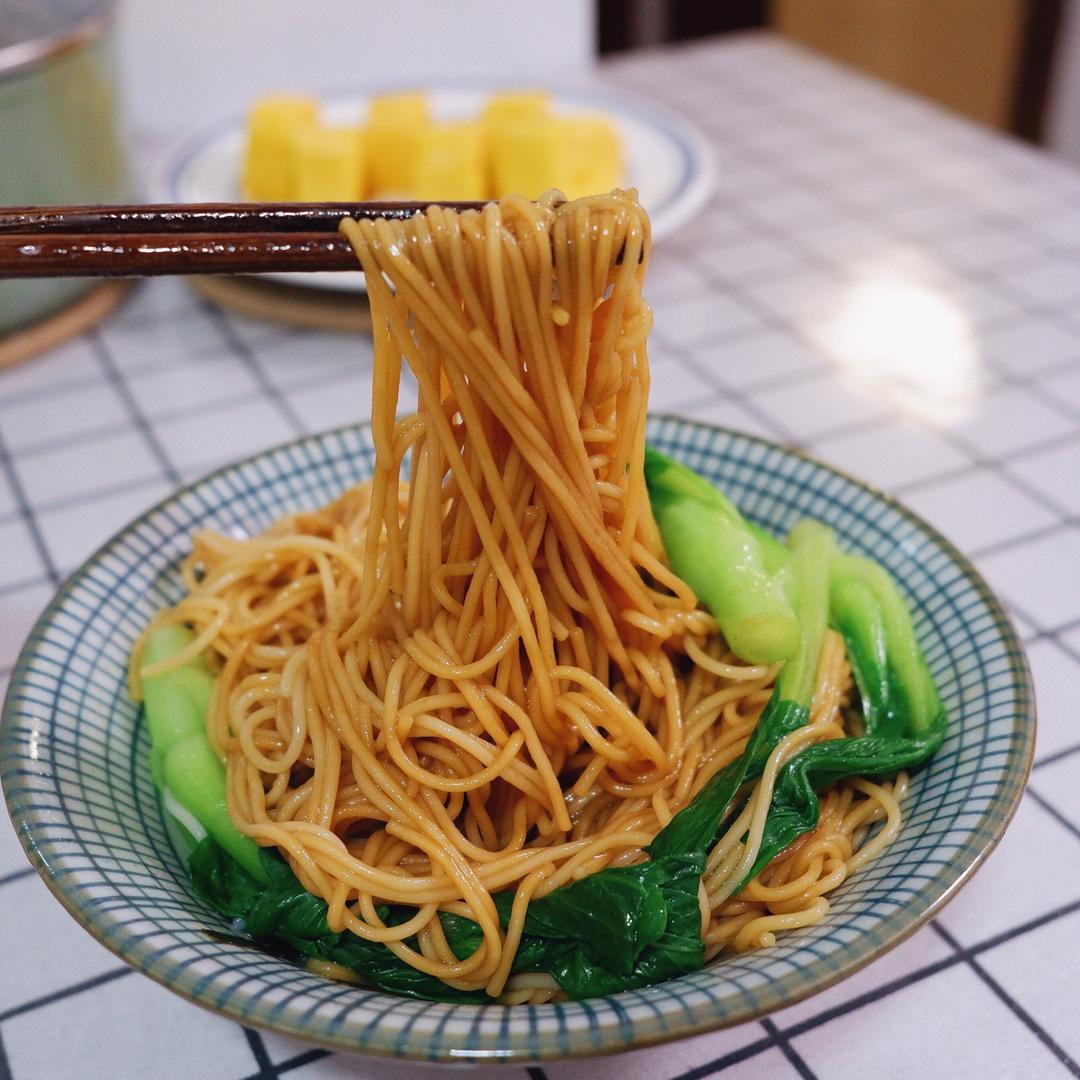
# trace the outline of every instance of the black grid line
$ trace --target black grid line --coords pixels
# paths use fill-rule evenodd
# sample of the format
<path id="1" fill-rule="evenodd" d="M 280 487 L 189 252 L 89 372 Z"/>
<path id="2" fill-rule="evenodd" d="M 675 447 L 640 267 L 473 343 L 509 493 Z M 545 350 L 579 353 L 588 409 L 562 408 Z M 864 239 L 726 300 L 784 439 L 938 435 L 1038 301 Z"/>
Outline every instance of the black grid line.
<path id="1" fill-rule="evenodd" d="M 670 1080 L 703 1080 L 707 1077 L 713 1076 L 754 1057 L 775 1046 L 776 1042 L 773 1037 L 767 1036 L 712 1060 L 680 1073 Z"/>
<path id="2" fill-rule="evenodd" d="M 892 491 L 905 494 L 946 481 L 976 475 L 985 467 L 977 459 L 967 464 L 894 485 Z M 1080 441 L 1080 432 L 1068 432 L 1033 445 L 1020 447 L 1015 450 L 995 455 L 994 461 L 1004 465 L 1009 465 L 1033 456 L 1064 447 Z M 1021 488 L 1026 495 L 1027 488 Z"/>
<path id="3" fill-rule="evenodd" d="M 102 373 L 67 375 L 49 384 L 28 387 L 5 394 L 2 405 L 5 410 L 26 404 L 60 400 L 75 393 L 100 387 L 106 382 Z M 125 378 L 137 379 L 147 375 L 157 374 L 181 364 L 212 365 L 215 360 L 231 354 L 225 345 L 216 344 L 192 349 L 175 354 L 171 353 L 159 359 L 151 358 L 135 366 L 127 365 L 125 369 Z M 107 347 L 115 354 L 117 342 L 107 343 Z"/>
<path id="4" fill-rule="evenodd" d="M 1080 660 L 1080 652 L 1077 648 L 1070 645 L 1064 636 L 1076 628 L 1076 621 L 1072 620 L 1052 627 L 1043 626 L 1025 607 L 1019 605 L 1015 599 L 1011 599 L 1008 604 L 1009 611 L 1023 618 L 1034 627 L 1035 633 L 1025 638 L 1026 644 L 1033 644 L 1038 641 L 1044 640 L 1053 641 L 1056 645 L 1075 659 Z"/>
<path id="5" fill-rule="evenodd" d="M 46 576 L 53 585 L 58 584 L 61 576 L 46 543 L 28 496 L 15 467 L 1 429 L 0 432 L 0 470 L 6 478 L 15 501 L 19 517 L 25 524 L 42 565 Z"/>
<path id="6" fill-rule="evenodd" d="M 711 386 L 717 395 L 738 405 L 760 422 L 773 436 L 782 440 L 789 445 L 796 445 L 794 434 L 763 409 L 748 395 L 729 384 L 707 365 L 697 360 L 687 348 L 665 341 L 662 346 L 664 352 L 677 358 L 685 367 L 694 372 Z M 659 337 L 663 341 L 662 333 Z"/>
<path id="7" fill-rule="evenodd" d="M 953 277 L 981 287 L 988 278 L 1005 295 L 1015 301 L 1017 311 L 983 323 L 984 330 L 1014 322 L 1021 316 L 1041 316 L 1060 323 L 1074 337 L 1080 329 L 1062 321 L 1062 316 L 1071 309 L 1060 301 L 1044 304 L 1034 303 L 1001 280 L 1001 272 L 988 267 L 979 268 L 977 272 L 951 267 L 950 272 Z M 848 216 L 867 222 L 900 240 L 912 240 L 902 229 L 892 229 L 868 208 L 852 200 L 837 196 L 835 190 L 826 190 L 828 198 Z M 759 218 L 743 215 L 737 203 L 726 207 L 749 228 L 782 244 L 798 243 L 798 234 L 780 233 Z M 741 142 L 738 150 L 752 160 L 756 159 L 783 175 L 785 163 L 783 159 L 751 144 Z M 976 224 L 1008 225 L 1022 224 L 1023 219 L 1008 215 L 976 216 L 971 220 Z M 831 261 L 803 248 L 802 255 L 819 268 L 836 273 L 838 268 Z M 1050 406 L 1076 420 L 1078 412 L 1059 399 L 1047 395 L 1043 398 Z M 999 373 L 1000 377 L 1020 386 L 1033 387 L 1038 385 L 1036 377 L 1023 378 L 1013 373 L 1010 378 Z M 829 133 L 824 132 L 824 141 L 830 141 Z M 882 167 L 888 168 L 891 163 L 885 162 Z M 1047 253 L 1053 253 L 1050 249 L 1044 248 Z"/>
<path id="8" fill-rule="evenodd" d="M 1055 805 L 1039 793 L 1034 787 L 1029 785 L 1027 793 L 1031 798 L 1077 839 L 1080 839 L 1080 827 L 1063 814 Z"/>
<path id="9" fill-rule="evenodd" d="M 936 974 L 961 962 L 961 956 L 950 956 L 906 974 L 846 1001 L 784 1028 L 784 1034 L 790 1039 L 809 1031 L 887 997 L 907 987 L 923 981 Z"/>
<path id="10" fill-rule="evenodd" d="M 994 472 L 1002 480 L 1058 515 L 1066 513 L 1057 503 L 1002 468 L 1002 463 L 1014 455 L 1042 453 L 1062 442 L 1075 441 L 1080 433 L 1075 430 L 1019 447 L 1010 453 L 987 455 L 972 443 L 943 426 L 928 425 L 917 416 L 907 418 L 911 424 L 928 429 L 971 461 L 973 468 Z M 824 370 L 805 373 L 798 381 L 809 382 L 827 377 L 828 371 L 837 369 L 835 362 L 821 351 L 816 342 L 802 334 L 798 326 L 772 315 L 751 295 L 747 294 L 731 281 L 713 279 L 706 279 L 713 291 L 735 295 L 748 306 L 753 308 L 767 324 L 796 338 L 801 345 L 824 362 Z M 888 410 L 882 414 L 829 427 L 815 433 L 810 440 L 796 441 L 816 444 L 841 436 L 873 429 L 892 413 Z M 1080 413 L 1053 396 L 1044 394 L 1036 398 L 1056 407 L 1060 414 L 1075 421 L 1080 420 Z M 1016 376 L 998 376 L 1002 384 L 1015 386 L 1030 392 L 1033 384 Z M 759 229 L 762 236 L 779 241 L 783 236 L 750 218 L 751 226 Z M 774 384 L 791 385 L 792 379 L 780 376 L 751 387 L 755 392 Z M 817 268 L 836 274 L 835 269 L 828 260 L 810 260 Z M 716 340 L 709 338 L 708 345 L 717 344 Z M 930 483 L 933 478 L 928 478 L 921 482 Z M 696 348 L 708 347 L 697 343 Z"/>
<path id="11" fill-rule="evenodd" d="M 206 314 L 215 324 L 230 352 L 248 369 L 259 385 L 264 395 L 274 406 L 293 432 L 298 435 L 305 434 L 307 430 L 302 420 L 288 399 L 269 376 L 254 351 L 241 336 L 226 313 L 203 300 L 202 307 Z"/>
<path id="12" fill-rule="evenodd" d="M 1080 618 L 1067 620 L 1055 629 L 1060 633 L 1066 633 L 1075 629 L 1080 629 Z"/>
<path id="13" fill-rule="evenodd" d="M 167 479 L 174 485 L 179 486 L 181 477 L 156 432 L 139 405 L 99 331 L 93 329 L 88 335 L 88 340 L 92 343 L 107 378 L 114 387 L 126 407 L 134 427 L 139 433 Z"/>
<path id="14" fill-rule="evenodd" d="M 784 1027 L 781 1032 L 791 1039 L 880 1000 L 891 996 L 898 991 L 921 982 L 945 970 L 964 962 L 966 955 L 977 956 L 1058 920 L 1080 911 L 1080 898 L 983 940 L 968 948 L 914 970 L 803 1020 Z"/>
<path id="15" fill-rule="evenodd" d="M 872 430 L 891 417 L 889 410 L 866 418 L 829 426 L 806 438 L 796 436 L 753 400 L 751 394 L 773 386 L 825 379 L 835 366 L 824 357 L 828 366 L 822 371 L 806 372 L 795 381 L 779 376 L 750 387 L 751 395 L 724 383 L 708 365 L 696 359 L 689 350 L 664 342 L 664 351 L 678 356 L 684 364 L 712 385 L 720 397 L 736 402 L 753 415 L 769 430 L 781 435 L 789 445 L 804 447 L 826 443 L 831 439 Z M 1025 483 L 1002 467 L 1011 457 L 1044 452 L 1064 442 L 1076 441 L 1080 432 L 1074 431 L 1019 447 L 1010 454 L 986 455 L 967 440 L 940 426 L 929 426 L 916 417 L 909 417 L 908 423 L 927 429 L 970 461 L 971 465 L 934 474 L 906 484 L 895 485 L 894 491 L 902 492 L 939 483 L 950 475 L 961 475 L 965 472 L 991 471 L 1006 484 L 1024 494 L 1058 517 L 1066 525 L 1073 520 L 1061 506 L 1042 492 Z M 708 338 L 708 345 L 696 344 L 697 349 L 731 340 L 726 337 L 719 339 Z M 771 328 L 792 331 L 790 323 L 778 322 Z M 816 355 L 822 355 L 812 342 L 801 342 Z M 719 291 L 734 292 L 731 286 L 723 283 L 714 287 Z M 658 337 L 663 341 L 662 330 Z"/>
<path id="16" fill-rule="evenodd" d="M 753 395 L 783 388 L 816 382 L 826 377 L 831 369 L 826 366 L 819 368 L 810 368 L 804 371 L 796 370 L 764 376 L 741 383 L 741 390 L 744 394 Z M 692 350 L 703 350 L 719 344 L 726 346 L 738 345 L 740 341 L 749 341 L 761 332 L 762 327 L 749 327 L 739 333 L 718 340 L 711 337 L 706 345 L 695 344 Z M 879 416 L 870 421 L 859 421 L 867 427 L 881 421 Z M 787 326 L 787 336 L 791 337 L 791 327 Z M 810 352 L 809 347 L 799 344 Z M 776 330 L 775 326 L 766 329 Z M 815 350 L 812 355 L 819 355 Z"/>
<path id="17" fill-rule="evenodd" d="M 0 1080 L 14 1080 L 13 1074 L 4 1043 L 2 1030 L 0 1030 Z"/>
<path id="18" fill-rule="evenodd" d="M 806 1019 L 780 1028 L 771 1021 L 762 1022 L 775 1029 L 765 1037 L 720 1057 L 679 1074 L 671 1080 L 697 1080 L 714 1075 L 780 1044 L 780 1038 L 790 1040 L 833 1020 L 837 1019 L 965 961 L 968 955 L 976 956 L 1059 919 L 1080 911 L 1080 898 L 1071 903 L 1044 914 L 965 949 L 958 946 L 953 955 L 943 958 Z M 0 1020 L 34 1010 L 128 973 L 125 967 L 16 1007 L 0 1015 Z M 329 1050 L 311 1049 L 270 1067 L 275 1075 L 291 1071 L 331 1055 Z M 248 1076 L 244 1080 L 262 1080 L 265 1074 L 262 1070 Z M 543 1070 L 530 1066 L 531 1074 L 540 1075 Z"/>
<path id="19" fill-rule="evenodd" d="M 1049 524 L 1043 527 L 998 540 L 988 544 L 968 548 L 968 556 L 977 559 L 993 555 L 1058 535 L 1074 528 L 1080 523 L 1078 519 L 1070 517 L 1061 521 Z"/>
<path id="20" fill-rule="evenodd" d="M 1024 390 L 1036 399 L 1075 422 L 1080 423 L 1080 407 L 1075 406 L 1065 398 L 1047 391 L 1045 384 L 1049 377 L 1075 368 L 1077 361 L 1067 360 L 1060 368 L 1040 371 L 1037 376 L 1033 375 L 1023 376 L 1016 372 L 1004 372 L 999 374 L 1000 380 L 1007 385 Z"/>
<path id="21" fill-rule="evenodd" d="M 0 588 L 0 599 L 11 594 L 23 591 L 27 589 L 42 585 L 49 584 L 50 580 L 48 576 L 44 574 L 40 574 L 4 583 Z"/>
<path id="22" fill-rule="evenodd" d="M 319 1048 L 314 1048 L 289 1058 L 275 1066 L 275 1071 L 278 1075 L 286 1073 L 324 1059 L 333 1056 L 331 1051 Z M 259 1080 L 259 1074 L 245 1078 L 245 1080 Z"/>
<path id="23" fill-rule="evenodd" d="M 110 982 L 134 974 L 134 970 L 126 965 L 92 977 L 0 1012 L 0 1024 L 19 1015 L 31 1012 L 72 996 L 83 993 Z"/>
<path id="24" fill-rule="evenodd" d="M 109 425 L 63 436 L 54 437 L 19 448 L 14 454 L 16 460 L 22 462 L 38 456 L 108 438 L 131 431 L 134 422 L 129 418 Z M 196 407 L 165 411 L 154 415 L 153 422 L 155 427 L 166 422 L 219 411 L 225 411 L 236 404 L 235 399 L 221 399 L 207 402 Z"/>
<path id="25" fill-rule="evenodd" d="M 22 880 L 36 874 L 37 870 L 33 867 L 28 867 L 12 872 L 0 877 L 0 887 Z"/>
<path id="26" fill-rule="evenodd" d="M 1074 745 L 1060 750 L 1040 758 L 1036 759 L 1033 765 L 1033 769 L 1040 769 L 1056 763 L 1077 753 L 1080 752 L 1080 742 Z"/>
<path id="27" fill-rule="evenodd" d="M 780 1031 L 772 1020 L 766 1018 L 761 1022 L 762 1026 L 773 1039 L 777 1047 L 803 1080 L 817 1080 L 816 1076 L 805 1061 L 794 1048 L 784 1033 Z"/>
<path id="28" fill-rule="evenodd" d="M 192 296 L 176 306 L 162 310 L 144 311 L 121 310 L 115 324 L 125 331 L 138 333 L 172 325 L 191 316 L 199 302 L 197 297 Z"/>
<path id="29" fill-rule="evenodd" d="M 973 955 L 979 955 L 1058 920 L 1080 911 L 1080 898 L 1069 903 L 1060 906 L 993 936 L 969 948 L 968 951 Z"/>
<path id="30" fill-rule="evenodd" d="M 971 955 L 937 920 L 933 920 L 931 925 L 941 938 L 952 948 L 965 959 L 968 965 L 980 979 L 1016 1017 L 1022 1023 L 1034 1034 L 1074 1077 L 1080 1077 L 1080 1066 L 1018 1002 L 1007 991 L 986 969 L 975 956 Z"/>
<path id="31" fill-rule="evenodd" d="M 835 263 L 811 250 L 799 247 L 798 231 L 780 230 L 752 213 L 747 215 L 738 201 L 725 201 L 724 209 L 745 228 L 788 248 L 793 244 L 806 262 L 830 273 L 840 279 L 841 275 Z M 976 271 L 950 266 L 949 276 L 981 286 L 988 277 L 1014 301 L 1018 310 L 1013 314 L 999 316 L 1002 324 L 1015 320 L 1020 315 L 1064 314 L 1061 303 L 1038 304 L 1015 292 L 989 268 L 981 267 Z M 847 217 L 866 222 L 896 241 L 921 241 L 920 235 L 914 237 L 893 225 L 858 200 L 846 199 L 831 186 L 815 191 L 816 195 L 842 211 Z M 790 164 L 781 153 L 724 133 L 729 146 L 735 148 L 743 156 L 779 176 L 791 174 Z M 996 215 L 974 215 L 968 224 L 1017 225 L 1023 224 L 1023 218 L 1000 214 Z M 848 149 L 847 139 L 825 131 L 816 133 L 822 143 Z M 872 165 L 876 160 L 880 168 L 887 171 L 895 168 L 893 163 L 863 148 L 862 152 L 866 161 Z M 730 283 L 722 282 L 719 286 L 720 291 L 731 291 Z M 937 193 L 947 197 L 950 193 L 948 188 L 938 188 Z M 934 184 L 923 183 L 924 190 L 934 192 Z M 995 319 L 983 324 L 991 327 L 999 324 Z M 1075 336 L 1076 328 L 1064 324 Z"/>
<path id="32" fill-rule="evenodd" d="M 259 1071 L 252 1076 L 258 1080 L 275 1080 L 277 1073 L 271 1061 L 260 1033 L 254 1029 L 246 1026 L 242 1026 L 242 1031 L 256 1061 Z"/>
<path id="33" fill-rule="evenodd" d="M 688 367 L 716 388 L 719 395 L 740 405 L 767 428 L 793 446 L 817 444 L 842 435 L 873 429 L 884 419 L 879 416 L 830 427 L 815 433 L 809 441 L 797 438 L 754 402 L 751 396 L 724 383 L 709 366 L 696 360 L 687 347 L 678 348 L 665 342 L 664 351 L 674 354 Z M 1003 482 L 1044 506 L 1050 512 L 1058 516 L 1062 527 L 1074 521 L 1058 504 L 1002 467 L 1011 455 L 988 455 L 946 428 L 932 426 L 933 433 L 972 462 L 972 471 L 991 471 Z M 826 362 L 826 371 L 836 366 L 828 357 L 822 356 L 815 342 L 804 337 L 796 326 L 770 312 L 754 298 L 729 280 L 718 280 L 699 267 L 710 289 L 717 293 L 734 295 L 757 315 L 766 326 L 794 337 L 805 348 Z M 763 237 L 782 244 L 791 240 L 787 233 L 778 232 L 767 224 L 742 213 L 738 203 L 725 201 L 725 210 L 751 230 Z M 827 260 L 808 252 L 806 262 L 841 279 L 836 267 Z M 732 334 L 695 342 L 693 348 L 697 349 L 732 340 Z M 1039 443 L 1016 448 L 1013 454 L 1041 452 L 1049 447 Z M 1046 628 L 1025 612 L 1020 611 L 1044 636 L 1054 636 L 1058 630 Z M 1080 432 L 1072 431 L 1045 441 L 1050 444 L 1078 439 Z M 804 382 L 826 377 L 824 372 L 807 372 Z M 760 327 L 749 327 L 736 336 L 749 336 Z M 928 426 L 916 416 L 909 421 L 921 427 Z M 929 477 L 919 483 L 932 484 L 935 477 Z M 903 485 L 896 485 L 896 491 L 909 490 Z"/>
<path id="34" fill-rule="evenodd" d="M 1026 483 L 1006 469 L 1000 456 L 991 457 L 984 454 L 968 440 L 947 429 L 938 429 L 937 434 L 958 449 L 972 457 L 984 472 L 992 473 L 1007 485 L 1023 493 L 1028 497 L 1064 520 L 1069 521 L 1069 513 L 1038 489 Z M 1036 445 L 1037 450 L 1041 451 L 1046 448 Z"/>
<path id="35" fill-rule="evenodd" d="M 97 374 L 90 375 L 67 375 L 64 379 L 42 386 L 31 387 L 21 390 L 5 392 L 2 403 L 3 409 L 9 411 L 14 408 L 32 402 L 54 400 L 67 396 L 77 391 L 90 389 L 102 385 L 102 377 Z"/>
<path id="36" fill-rule="evenodd" d="M 12 451 L 13 457 L 21 463 L 38 456 L 77 446 L 82 446 L 89 442 L 105 439 L 131 431 L 131 423 L 129 418 L 97 427 L 62 435 L 52 435 L 39 441 L 26 444 Z"/>
<path id="37" fill-rule="evenodd" d="M 80 491 L 58 499 L 42 499 L 37 503 L 36 511 L 39 518 L 58 511 L 70 509 L 106 498 L 160 485 L 164 478 L 159 475 L 149 475 L 105 485 L 89 491 Z"/>
<path id="38" fill-rule="evenodd" d="M 40 455 L 129 432 L 133 428 L 131 419 L 65 436 L 53 436 L 11 452 L 13 461 L 19 463 Z M 191 406 L 155 411 L 152 420 L 148 417 L 146 422 L 155 428 L 165 424 L 187 420 L 236 408 L 235 396 L 210 399 Z M 336 385 L 349 382 L 356 374 L 351 368 L 318 373 L 305 380 L 302 387 L 304 391 L 315 389 L 329 389 Z M 125 383 L 137 382 L 144 374 L 141 370 L 137 373 L 124 376 Z M 18 518 L 18 511 L 0 515 L 0 524 Z M 82 500 L 86 496 L 78 496 L 48 504 L 54 506 Z M 305 433 L 307 429 L 302 426 L 296 429 L 297 434 Z M 281 397 L 287 402 L 288 394 L 282 391 Z"/>

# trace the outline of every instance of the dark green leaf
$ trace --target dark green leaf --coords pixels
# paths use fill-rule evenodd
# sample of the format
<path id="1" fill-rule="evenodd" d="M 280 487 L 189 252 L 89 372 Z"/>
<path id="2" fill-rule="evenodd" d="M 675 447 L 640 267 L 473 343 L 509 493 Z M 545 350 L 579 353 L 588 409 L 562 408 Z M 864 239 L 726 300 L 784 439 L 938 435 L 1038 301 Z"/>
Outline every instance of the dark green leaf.
<path id="1" fill-rule="evenodd" d="M 629 867 L 609 868 L 567 885 L 530 904 L 526 915 L 525 932 L 534 937 L 575 941 L 592 961 L 618 974 L 629 975 L 643 949 L 663 935 L 668 922 L 667 905 L 662 887 L 669 875 L 663 863 L 651 862 Z"/>
<path id="2" fill-rule="evenodd" d="M 739 889 L 800 836 L 816 827 L 820 810 L 818 792 L 844 777 L 883 775 L 914 767 L 924 762 L 938 749 L 945 734 L 945 716 L 941 711 L 939 721 L 931 732 L 923 736 L 893 739 L 876 736 L 832 740 L 805 748 L 783 765 L 778 775 L 757 860 Z"/>
<path id="3" fill-rule="evenodd" d="M 704 851 L 711 845 L 730 808 L 731 801 L 742 784 L 760 776 L 769 755 L 781 739 L 805 724 L 810 713 L 806 704 L 783 700 L 774 691 L 742 755 L 711 778 L 689 805 L 680 810 L 646 849 L 653 859 L 661 859 L 671 855 Z"/>
<path id="4" fill-rule="evenodd" d="M 663 861 L 668 877 L 662 887 L 668 911 L 668 922 L 663 934 L 644 949 L 630 973 L 620 974 L 594 962 L 583 949 L 567 949 L 550 956 L 548 970 L 571 999 L 575 1000 L 647 986 L 700 968 L 704 958 L 704 948 L 701 937 L 701 917 L 697 897 L 699 879 L 704 868 L 704 857 L 673 856 Z"/>
<path id="5" fill-rule="evenodd" d="M 243 917 L 256 902 L 266 886 L 258 881 L 221 847 L 208 837 L 194 848 L 188 860 L 189 869 L 195 889 L 214 909 L 229 918 Z"/>
<path id="6" fill-rule="evenodd" d="M 483 936 L 478 924 L 469 919 L 443 912 L 440 917 L 447 940 L 458 959 L 464 959 L 471 955 L 482 942 Z M 549 940 L 524 934 L 512 965 L 511 973 L 544 971 L 548 969 L 552 950 L 562 945 Z M 512 897 L 513 893 L 498 894 Z M 503 919 L 504 926 L 508 918 L 508 908 L 507 917 Z"/>
<path id="7" fill-rule="evenodd" d="M 482 1003 L 488 999 L 482 991 L 459 991 L 403 962 L 382 944 L 364 941 L 352 933 L 333 933 L 326 924 L 326 902 L 306 892 L 285 861 L 264 848 L 260 853 L 270 884 L 260 882 L 209 836 L 198 844 L 188 860 L 194 889 L 221 914 L 238 922 L 250 943 L 263 942 L 273 950 L 300 959 L 332 961 L 353 970 L 367 982 L 386 991 L 422 999 L 460 1003 Z M 378 914 L 390 925 L 403 921 L 414 913 L 413 909 L 381 907 Z"/>

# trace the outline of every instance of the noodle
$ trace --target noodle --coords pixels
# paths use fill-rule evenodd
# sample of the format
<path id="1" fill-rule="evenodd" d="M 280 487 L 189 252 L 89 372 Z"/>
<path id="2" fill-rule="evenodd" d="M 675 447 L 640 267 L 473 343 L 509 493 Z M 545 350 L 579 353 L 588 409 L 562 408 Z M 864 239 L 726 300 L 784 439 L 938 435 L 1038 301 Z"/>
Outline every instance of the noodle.
<path id="1" fill-rule="evenodd" d="M 730 652 L 692 593 L 667 567 L 642 475 L 651 315 L 641 290 L 650 244 L 648 221 L 630 193 L 576 201 L 507 199 L 461 215 L 434 207 L 408 221 L 343 222 L 367 278 L 375 336 L 371 432 L 375 450 L 374 476 L 325 508 L 292 515 L 251 540 L 200 533 L 184 569 L 187 597 L 151 625 L 187 622 L 197 635 L 187 654 L 208 648 L 220 667 L 208 718 L 210 740 L 227 762 L 228 813 L 241 832 L 281 851 L 306 889 L 327 900 L 329 927 L 382 943 L 407 963 L 460 989 L 482 989 L 506 1002 L 549 1001 L 559 989 L 547 974 L 510 974 L 530 900 L 602 868 L 639 862 L 651 838 L 722 768 L 741 754 L 771 691 L 777 667 L 744 665 Z M 711 853 L 699 893 L 707 955 L 770 945 L 778 932 L 824 918 L 827 894 L 896 835 L 903 783 L 842 782 L 823 796 L 820 823 L 732 895 L 755 861 L 777 770 L 801 745 L 842 736 L 852 683 L 841 640 L 830 631 L 820 664 L 811 721 L 776 746 L 761 778 Z M 452 954 L 438 912 L 467 916 L 479 925 L 483 943 L 465 960 Z M 414 413 L 397 419 L 403 361 L 420 386 Z M 409 923 L 387 927 L 375 910 L 380 902 L 417 908 Z M 501 927 L 492 892 L 516 888 L 509 926 Z M 881 819 L 887 825 L 859 850 L 868 827 Z M 143 669 L 153 675 L 186 656 Z"/>

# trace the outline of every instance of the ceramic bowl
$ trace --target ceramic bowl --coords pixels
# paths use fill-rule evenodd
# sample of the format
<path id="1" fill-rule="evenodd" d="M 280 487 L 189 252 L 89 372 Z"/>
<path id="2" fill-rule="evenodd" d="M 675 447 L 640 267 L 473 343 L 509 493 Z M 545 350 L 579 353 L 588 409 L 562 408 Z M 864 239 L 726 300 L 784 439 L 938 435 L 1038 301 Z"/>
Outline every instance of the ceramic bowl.
<path id="1" fill-rule="evenodd" d="M 750 518 L 779 533 L 807 515 L 832 525 L 843 548 L 874 557 L 891 571 L 910 601 L 918 634 L 948 711 L 950 731 L 943 748 L 914 778 L 905 800 L 903 832 L 886 853 L 833 893 L 831 913 L 820 925 L 782 935 L 774 948 L 719 959 L 704 970 L 643 990 L 579 1002 L 530 1007 L 454 1006 L 402 999 L 322 979 L 271 955 L 214 939 L 207 931 L 225 931 L 225 922 L 193 894 L 184 867 L 169 844 L 148 767 L 148 738 L 139 710 L 125 697 L 124 674 L 130 646 L 152 613 L 181 595 L 177 566 L 198 527 L 256 532 L 286 512 L 325 503 L 370 473 L 374 456 L 366 426 L 350 427 L 291 443 L 221 470 L 178 492 L 121 531 L 66 582 L 36 625 L 14 671 L 3 714 L 2 779 L 13 821 L 30 858 L 55 896 L 90 933 L 130 964 L 193 1002 L 241 1021 L 343 1050 L 435 1061 L 543 1060 L 612 1052 L 692 1035 L 758 1017 L 832 985 L 905 939 L 956 893 L 998 841 L 1022 794 L 1034 744 L 1034 708 L 1028 670 L 1020 644 L 1000 605 L 970 564 L 934 530 L 894 501 L 814 460 L 756 438 L 673 418 L 656 418 L 650 422 L 650 441 L 720 484 Z"/>

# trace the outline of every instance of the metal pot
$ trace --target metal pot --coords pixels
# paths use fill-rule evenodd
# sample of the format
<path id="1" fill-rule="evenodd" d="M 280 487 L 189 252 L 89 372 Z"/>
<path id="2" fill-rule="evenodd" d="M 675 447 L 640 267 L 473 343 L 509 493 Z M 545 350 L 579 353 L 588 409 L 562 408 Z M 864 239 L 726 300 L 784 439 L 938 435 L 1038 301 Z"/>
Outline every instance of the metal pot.
<path id="1" fill-rule="evenodd" d="M 129 195 L 126 147 L 121 133 L 113 32 L 114 0 L 0 0 L 0 205 L 80 204 L 125 201 Z M 44 280 L 0 281 L 0 334 L 57 310 L 94 285 L 94 280 Z"/>

